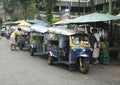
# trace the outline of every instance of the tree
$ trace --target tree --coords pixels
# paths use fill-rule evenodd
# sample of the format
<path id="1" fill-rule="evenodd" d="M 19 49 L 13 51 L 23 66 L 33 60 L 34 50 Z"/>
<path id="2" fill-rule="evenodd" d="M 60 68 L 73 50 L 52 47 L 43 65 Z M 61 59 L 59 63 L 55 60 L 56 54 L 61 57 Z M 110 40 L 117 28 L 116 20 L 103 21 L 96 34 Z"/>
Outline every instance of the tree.
<path id="1" fill-rule="evenodd" d="M 4 4 L 5 2 L 4 7 L 5 9 L 8 14 L 12 16 L 11 17 L 17 16 L 16 17 L 15 19 L 19 19 L 17 18 L 22 19 L 31 19 L 35 18 L 36 15 L 38 15 L 37 17 L 41 18 L 39 16 L 40 9 L 39 9 L 41 6 L 46 13 L 46 18 L 48 22 L 52 23 L 53 14 L 51 13 L 54 11 L 54 7 L 55 7 L 58 0 L 4 0 Z"/>
<path id="2" fill-rule="evenodd" d="M 14 16 L 15 14 L 15 10 L 17 10 L 19 8 L 15 6 L 19 4 L 18 3 L 16 0 L 16 2 L 13 0 L 5 0 L 4 2 L 3 0 L 4 6 L 4 7 L 6 14 L 10 15 L 10 17 Z"/>
<path id="3" fill-rule="evenodd" d="M 56 5 L 57 0 L 46 0 L 47 3 L 45 7 L 46 11 L 46 17 L 48 22 L 51 23 L 52 23 L 53 14 L 52 13 L 54 10 L 54 8 Z"/>
<path id="4" fill-rule="evenodd" d="M 33 19 L 35 15 L 39 13 L 38 9 L 36 9 L 36 0 L 17 0 L 20 2 L 21 6 L 21 11 L 24 16 L 23 17 L 27 19 Z"/>

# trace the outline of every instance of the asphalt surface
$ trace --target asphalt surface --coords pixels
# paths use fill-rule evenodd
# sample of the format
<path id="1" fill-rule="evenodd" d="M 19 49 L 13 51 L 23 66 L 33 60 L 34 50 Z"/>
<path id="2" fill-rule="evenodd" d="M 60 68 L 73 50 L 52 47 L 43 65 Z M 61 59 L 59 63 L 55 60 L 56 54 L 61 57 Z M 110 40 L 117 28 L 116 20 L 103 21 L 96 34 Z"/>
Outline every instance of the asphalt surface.
<path id="1" fill-rule="evenodd" d="M 90 72 L 89 70 L 88 74 L 82 74 L 77 71 L 70 71 L 68 70 L 66 65 L 60 64 L 55 65 L 53 66 L 49 66 L 47 63 L 47 59 L 43 56 L 38 56 L 32 57 L 30 56 L 28 51 L 11 51 L 10 49 L 9 42 L 7 39 L 3 38 L 1 39 L 0 40 L 0 85 L 120 85 L 120 65 L 95 65 L 90 67 Z"/>

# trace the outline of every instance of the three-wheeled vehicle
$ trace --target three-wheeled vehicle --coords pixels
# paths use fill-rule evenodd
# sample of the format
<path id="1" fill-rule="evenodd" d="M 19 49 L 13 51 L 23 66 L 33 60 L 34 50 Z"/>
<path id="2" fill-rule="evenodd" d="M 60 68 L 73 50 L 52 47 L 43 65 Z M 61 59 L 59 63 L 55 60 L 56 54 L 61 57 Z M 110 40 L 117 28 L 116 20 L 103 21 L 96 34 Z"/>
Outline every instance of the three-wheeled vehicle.
<path id="1" fill-rule="evenodd" d="M 32 30 L 30 36 L 30 45 L 29 52 L 31 56 L 38 55 L 42 55 L 47 54 L 46 48 L 47 50 L 46 45 L 46 37 L 47 27 L 39 26 L 40 25 L 35 25 L 31 28 Z M 37 29 L 38 28 L 40 29 Z"/>
<path id="2" fill-rule="evenodd" d="M 21 37 L 18 42 L 19 48 L 21 50 L 23 50 L 23 48 L 26 48 L 24 47 L 29 48 L 30 38 L 30 32 L 27 32 L 23 34 L 22 33 Z"/>
<path id="3" fill-rule="evenodd" d="M 26 27 L 22 28 L 24 27 L 21 27 L 22 31 L 21 32 L 21 36 L 18 40 L 18 45 L 20 50 L 24 50 L 22 49 L 25 48 L 29 49 L 30 39 L 30 28 Z"/>
<path id="4" fill-rule="evenodd" d="M 49 54 L 48 57 L 48 64 L 53 65 L 51 64 L 59 63 L 63 63 L 68 65 L 69 67 L 69 71 L 74 66 L 78 68 L 81 73 L 86 74 L 89 70 L 89 59 L 91 52 L 90 44 L 89 41 L 88 37 L 84 32 L 80 33 L 76 33 L 72 30 L 68 29 L 58 28 L 50 27 L 48 31 L 47 37 L 48 43 L 47 49 Z"/>

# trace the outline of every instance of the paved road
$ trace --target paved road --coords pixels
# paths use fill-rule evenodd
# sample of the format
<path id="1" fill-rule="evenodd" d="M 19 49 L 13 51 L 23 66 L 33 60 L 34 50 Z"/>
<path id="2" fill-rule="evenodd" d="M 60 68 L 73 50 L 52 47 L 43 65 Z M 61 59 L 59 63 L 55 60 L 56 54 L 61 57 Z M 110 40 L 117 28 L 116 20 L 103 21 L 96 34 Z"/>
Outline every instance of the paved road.
<path id="1" fill-rule="evenodd" d="M 27 51 L 10 51 L 9 45 L 9 41 L 7 39 L 3 38 L 4 39 L 0 39 L 0 85 L 120 85 L 120 66 L 118 65 L 107 65 L 91 66 L 90 69 L 89 73 L 85 75 L 80 73 L 77 71 L 68 71 L 66 68 L 68 67 L 64 65 L 60 65 L 50 66 L 47 63 L 47 62 L 46 58 L 40 57 L 39 56 L 35 57 L 31 57 Z"/>

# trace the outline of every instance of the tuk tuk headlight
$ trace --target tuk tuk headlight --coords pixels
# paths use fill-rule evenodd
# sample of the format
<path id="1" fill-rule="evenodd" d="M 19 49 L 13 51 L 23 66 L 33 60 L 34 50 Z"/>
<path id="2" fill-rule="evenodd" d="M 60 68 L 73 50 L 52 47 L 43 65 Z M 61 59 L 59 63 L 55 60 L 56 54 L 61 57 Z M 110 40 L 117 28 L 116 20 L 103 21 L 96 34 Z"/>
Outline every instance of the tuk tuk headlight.
<path id="1" fill-rule="evenodd" d="M 84 44 L 89 44 L 89 42 L 87 41 L 83 41 Z"/>
<path id="2" fill-rule="evenodd" d="M 76 51 L 76 48 L 72 47 L 71 49 L 74 51 Z"/>
<path id="3" fill-rule="evenodd" d="M 83 47 L 81 48 L 83 53 L 84 52 L 87 50 Z"/>

